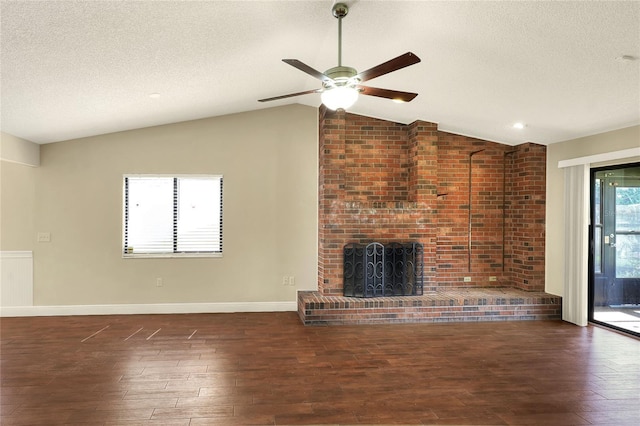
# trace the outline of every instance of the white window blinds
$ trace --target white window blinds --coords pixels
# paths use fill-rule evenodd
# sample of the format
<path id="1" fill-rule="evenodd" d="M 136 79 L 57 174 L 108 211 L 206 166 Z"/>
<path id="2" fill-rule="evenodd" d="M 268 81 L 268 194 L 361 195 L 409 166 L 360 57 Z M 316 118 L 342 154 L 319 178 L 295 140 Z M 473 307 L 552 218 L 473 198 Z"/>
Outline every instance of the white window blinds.
<path id="1" fill-rule="evenodd" d="M 124 219 L 123 256 L 149 256 L 209 254 L 222 254 L 222 176 L 124 176 Z"/>

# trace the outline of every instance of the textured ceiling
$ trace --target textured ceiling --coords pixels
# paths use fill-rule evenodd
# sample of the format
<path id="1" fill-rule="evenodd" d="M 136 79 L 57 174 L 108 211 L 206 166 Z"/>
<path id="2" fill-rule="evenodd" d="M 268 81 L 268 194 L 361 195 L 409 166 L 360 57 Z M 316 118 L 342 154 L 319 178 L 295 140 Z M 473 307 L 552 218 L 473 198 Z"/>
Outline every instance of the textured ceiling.
<path id="1" fill-rule="evenodd" d="M 1 131 L 36 142 L 43 143 L 294 103 L 319 106 L 321 96 L 314 94 L 263 104 L 256 99 L 319 88 L 320 82 L 281 61 L 293 57 L 321 71 L 337 65 L 337 21 L 331 14 L 332 1 L 1 1 L 0 37 L 1 85 Z M 640 2 L 532 1 L 493 2 L 369 1 L 348 1 L 351 10 L 343 22 L 343 64 L 362 71 L 411 50 L 422 59 L 420 63 L 366 83 L 372 86 L 420 93 L 412 103 L 400 104 L 363 95 L 350 112 L 406 123 L 419 119 L 439 123 L 440 129 L 509 144 L 532 142 L 546 144 L 640 124 Z M 521 131 L 511 128 L 517 120 L 527 124 Z M 628 54 L 636 60 L 616 59 Z"/>

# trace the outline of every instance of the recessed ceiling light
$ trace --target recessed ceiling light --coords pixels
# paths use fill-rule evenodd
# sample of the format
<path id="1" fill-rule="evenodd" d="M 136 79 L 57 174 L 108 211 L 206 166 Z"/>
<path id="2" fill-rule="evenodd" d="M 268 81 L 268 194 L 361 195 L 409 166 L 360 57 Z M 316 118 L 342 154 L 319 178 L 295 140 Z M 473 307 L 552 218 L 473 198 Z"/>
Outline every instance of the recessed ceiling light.
<path id="1" fill-rule="evenodd" d="M 161 97 L 162 96 L 158 93 L 153 93 L 149 94 L 149 97 L 153 99 L 157 99 Z"/>
<path id="2" fill-rule="evenodd" d="M 521 122 L 517 122 L 512 125 L 512 127 L 515 129 L 521 130 L 524 129 L 526 126 L 526 124 Z"/>

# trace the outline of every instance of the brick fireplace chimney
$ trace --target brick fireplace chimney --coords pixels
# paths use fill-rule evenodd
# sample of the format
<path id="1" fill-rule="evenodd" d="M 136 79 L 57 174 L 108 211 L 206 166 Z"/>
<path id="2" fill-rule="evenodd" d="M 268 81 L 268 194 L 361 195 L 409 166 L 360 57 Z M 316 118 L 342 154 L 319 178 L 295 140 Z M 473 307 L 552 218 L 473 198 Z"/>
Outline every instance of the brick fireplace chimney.
<path id="1" fill-rule="evenodd" d="M 544 146 L 528 143 L 514 147 L 439 131 L 436 124 L 420 121 L 405 125 L 339 111 L 333 112 L 321 106 L 319 121 L 319 259 L 318 292 L 326 296 L 342 294 L 343 276 L 343 248 L 346 244 L 401 241 L 422 243 L 424 250 L 424 290 L 428 291 L 443 287 L 514 287 L 529 291 L 544 291 L 544 242 L 546 150 Z M 470 153 L 483 150 L 471 159 Z"/>

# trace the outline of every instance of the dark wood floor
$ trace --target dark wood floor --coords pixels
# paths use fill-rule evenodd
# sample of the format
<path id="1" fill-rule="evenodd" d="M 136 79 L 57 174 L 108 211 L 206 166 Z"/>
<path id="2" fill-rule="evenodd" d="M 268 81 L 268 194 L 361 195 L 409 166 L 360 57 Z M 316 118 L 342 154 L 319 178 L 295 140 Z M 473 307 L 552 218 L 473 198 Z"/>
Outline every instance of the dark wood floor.
<path id="1" fill-rule="evenodd" d="M 595 327 L 582 328 L 558 321 L 538 321 L 487 323 L 371 325 L 319 327 L 303 327 L 295 312 L 278 313 L 12 318 L 1 319 L 1 425 L 69 425 L 336 424 L 573 425 L 638 425 L 640 417 L 640 340 Z"/>

